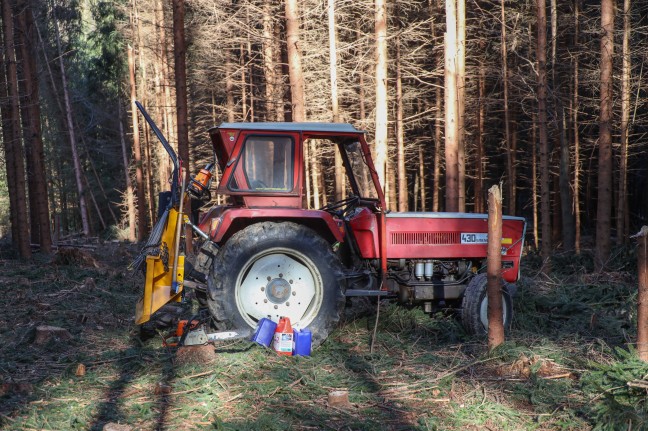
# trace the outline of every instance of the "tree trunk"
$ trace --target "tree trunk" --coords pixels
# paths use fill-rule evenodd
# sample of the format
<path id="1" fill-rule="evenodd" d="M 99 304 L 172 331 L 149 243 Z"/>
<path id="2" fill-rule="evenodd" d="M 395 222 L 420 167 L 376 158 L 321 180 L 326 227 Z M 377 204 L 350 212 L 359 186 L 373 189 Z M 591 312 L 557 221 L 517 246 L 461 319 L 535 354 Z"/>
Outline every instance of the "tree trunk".
<path id="1" fill-rule="evenodd" d="M 275 84 L 277 80 L 276 76 L 276 70 L 274 62 L 275 58 L 273 36 L 274 38 L 274 26 L 272 14 L 272 0 L 264 0 L 263 5 L 263 57 L 265 81 L 265 117 L 266 121 L 270 121 L 276 117 L 275 109 L 276 109 L 275 97 L 276 95 Z"/>
<path id="2" fill-rule="evenodd" d="M 475 183 L 474 182 L 475 195 L 474 199 L 475 205 L 475 213 L 484 213 L 484 162 L 485 153 L 484 149 L 485 123 L 485 92 L 486 68 L 484 63 L 480 62 L 479 68 L 478 97 L 479 108 L 478 109 L 478 125 L 477 136 L 476 159 L 475 166 L 476 164 Z M 480 41 L 480 49 L 485 49 L 485 40 Z"/>
<path id="3" fill-rule="evenodd" d="M 44 155 L 41 127 L 41 118 L 37 68 L 35 60 L 37 56 L 35 51 L 36 43 L 33 16 L 30 5 L 25 0 L 19 0 L 18 5 L 19 12 L 18 19 L 20 30 L 24 77 L 29 130 L 25 132 L 29 135 L 31 157 L 29 194 L 31 202 L 30 207 L 31 218 L 35 221 L 38 231 L 38 238 L 41 252 L 48 254 L 51 252 L 52 242 L 49 218 L 49 208 Z"/>
<path id="4" fill-rule="evenodd" d="M 127 212 L 129 232 L 128 237 L 129 241 L 135 242 L 136 238 L 136 212 L 134 200 L 134 192 L 130 176 L 130 172 L 128 158 L 128 151 L 125 138 L 125 134 L 122 119 L 121 102 L 118 105 L 118 118 L 120 139 L 122 154 L 122 158 L 124 170 L 126 188 Z"/>
<path id="5" fill-rule="evenodd" d="M 170 44 L 167 37 L 164 7 L 164 2 L 161 0 L 156 0 L 156 14 L 155 18 L 158 32 L 159 55 L 161 62 L 160 66 L 161 76 L 161 84 L 163 92 L 163 99 L 162 110 L 165 135 L 170 143 L 174 142 L 175 137 L 172 110 L 173 104 L 171 94 L 171 86 L 169 82 L 170 71 L 168 59 L 168 47 Z M 171 163 L 168 156 L 162 146 L 158 145 L 158 158 L 160 162 L 160 174 L 159 178 L 161 190 L 166 190 L 171 173 Z"/>
<path id="6" fill-rule="evenodd" d="M 427 198 L 426 194 L 425 169 L 425 160 L 424 155 L 423 146 L 422 144 L 418 146 L 419 160 L 419 171 L 420 191 L 421 211 L 426 212 L 426 202 Z"/>
<path id="7" fill-rule="evenodd" d="M 445 119 L 445 167 L 446 183 L 445 210 L 451 212 L 459 211 L 459 159 L 457 89 L 457 69 L 456 60 L 457 46 L 456 23 L 456 0 L 446 0 L 446 31 L 444 39 L 445 55 L 445 81 L 444 85 Z"/>
<path id="8" fill-rule="evenodd" d="M 230 49 L 226 49 L 225 52 L 226 59 L 225 60 L 225 82 L 226 100 L 227 122 L 235 122 L 235 113 L 234 90 L 234 81 L 233 77 L 234 71 L 233 54 Z"/>
<path id="9" fill-rule="evenodd" d="M 3 141 L 5 148 L 6 168 L 10 202 L 10 217 L 12 228 L 12 242 L 20 257 L 28 260 L 31 256 L 28 213 L 27 208 L 25 177 L 25 169 L 20 134 L 19 94 L 15 51 L 13 18 L 11 6 L 9 1 L 2 1 L 2 26 L 4 41 L 4 48 L 3 75 L 6 86 L 2 86 L 6 93 L 0 95 L 1 100 L 7 101 L 2 105 L 3 133 Z"/>
<path id="10" fill-rule="evenodd" d="M 545 272 L 550 272 L 550 258 L 552 249 L 551 234 L 551 204 L 550 200 L 551 186 L 549 175 L 549 145 L 547 133 L 547 109 L 546 100 L 547 88 L 546 65 L 546 45 L 547 41 L 546 26 L 546 5 L 545 0 L 537 0 L 536 6 L 537 10 L 537 30 L 536 53 L 538 73 L 537 78 L 538 122 L 538 129 L 540 148 L 540 177 L 541 199 L 541 230 L 542 242 L 541 255 L 545 263 L 543 267 Z"/>
<path id="11" fill-rule="evenodd" d="M 406 173 L 405 156 L 404 130 L 403 111 L 403 96 L 401 71 L 400 40 L 400 24 L 396 36 L 396 133 L 397 155 L 397 172 L 398 184 L 397 189 L 398 209 L 399 213 L 408 211 L 408 190 Z M 396 19 L 399 20 L 398 11 Z"/>
<path id="12" fill-rule="evenodd" d="M 291 100 L 291 113 L 292 121 L 301 122 L 305 121 L 305 105 L 304 82 L 303 74 L 301 64 L 301 53 L 299 49 L 299 36 L 300 26 L 297 0 L 286 0 L 285 5 L 286 30 L 288 65 Z M 319 190 L 317 179 L 311 181 L 311 175 L 316 175 L 313 171 L 313 157 L 314 149 L 311 143 L 307 143 L 304 147 L 304 162 L 307 167 L 307 171 L 305 175 L 308 205 L 310 205 L 311 199 L 311 185 L 314 192 Z M 319 197 L 313 193 L 314 207 L 318 206 Z"/>
<path id="13" fill-rule="evenodd" d="M 144 241 L 146 233 L 146 216 L 147 212 L 146 207 L 145 192 L 145 188 L 143 180 L 143 176 L 140 139 L 139 120 L 137 109 L 135 104 L 136 98 L 136 85 L 134 63 L 133 48 L 129 46 L 128 51 L 128 61 L 130 81 L 130 98 L 132 122 L 133 142 L 133 149 L 135 161 L 136 173 L 137 215 L 137 241 Z"/>
<path id="14" fill-rule="evenodd" d="M 54 22 L 56 37 L 56 41 L 58 52 L 59 65 L 61 73 L 62 86 L 69 139 L 71 148 L 76 183 L 79 200 L 79 208 L 82 224 L 83 234 L 88 236 L 90 232 L 90 224 L 89 226 L 85 192 L 82 179 L 82 169 L 76 146 L 76 140 L 70 100 L 67 84 L 67 80 L 63 58 L 63 54 L 60 41 L 60 35 L 58 25 L 58 20 L 54 14 Z"/>
<path id="15" fill-rule="evenodd" d="M 375 79 L 376 85 L 375 102 L 375 141 L 374 145 L 375 157 L 375 165 L 379 180 L 382 186 L 386 188 L 386 179 L 388 144 L 388 119 L 387 80 L 388 68 L 387 64 L 388 60 L 387 39 L 387 8 L 385 0 L 375 0 L 375 20 L 376 60 Z"/>
<path id="16" fill-rule="evenodd" d="M 340 122 L 338 93 L 337 56 L 336 26 L 335 11 L 335 0 L 328 0 L 328 24 L 329 46 L 329 64 L 331 89 L 332 122 Z M 345 198 L 345 179 L 342 160 L 340 151 L 335 151 L 335 163 L 334 167 L 335 177 L 335 187 L 334 200 L 339 201 Z"/>
<path id="17" fill-rule="evenodd" d="M 465 176 L 466 172 L 465 153 L 465 89 L 466 75 L 465 71 L 466 17 L 466 9 L 465 0 L 457 0 L 457 107 L 457 133 L 458 155 L 457 159 L 458 177 L 458 211 L 465 212 L 466 201 L 465 190 Z"/>
<path id="18" fill-rule="evenodd" d="M 648 362 L 648 226 L 643 226 L 641 230 L 636 236 L 638 239 L 637 251 L 638 261 L 638 294 L 637 301 L 638 305 L 637 314 L 637 352 L 640 359 L 645 362 Z"/>
<path id="19" fill-rule="evenodd" d="M 441 151 L 442 146 L 441 137 L 442 137 L 441 114 L 442 104 L 441 89 L 440 83 L 436 88 L 435 97 L 435 110 L 436 114 L 434 124 L 434 157 L 433 176 L 434 180 L 433 197 L 433 203 L 432 212 L 438 212 L 440 208 L 440 192 L 441 186 L 440 182 L 441 178 L 441 162 L 442 164 Z"/>
<path id="20" fill-rule="evenodd" d="M 614 19 L 614 0 L 601 0 L 601 24 L 603 31 L 600 44 L 601 50 L 600 77 L 600 105 L 599 128 L 598 189 L 596 233 L 596 242 L 595 265 L 600 272 L 605 269 L 609 262 L 610 248 L 612 197 L 612 135 L 613 83 Z"/>
<path id="21" fill-rule="evenodd" d="M 147 123 L 143 122 L 142 128 L 143 146 L 143 171 L 145 190 L 145 197 L 147 204 L 147 223 L 146 230 L 150 229 L 155 219 L 155 207 L 156 201 L 154 198 L 154 188 L 152 178 L 150 146 L 150 131 Z M 144 25 L 140 19 L 136 0 L 132 0 L 133 14 L 133 19 L 132 23 L 135 27 L 137 36 L 136 43 L 136 50 L 140 74 L 141 72 L 141 81 L 144 88 L 139 88 L 139 101 L 148 111 L 148 96 L 146 87 L 148 82 L 147 73 L 147 68 L 144 62 L 144 57 L 143 52 L 145 48 L 142 42 L 142 32 Z"/>
<path id="22" fill-rule="evenodd" d="M 504 120 L 505 142 L 507 161 L 507 177 L 508 201 L 507 210 L 510 215 L 515 215 L 515 206 L 516 198 L 515 194 L 516 186 L 516 182 L 514 170 L 515 162 L 515 154 L 512 146 L 512 142 L 510 126 L 509 93 L 508 83 L 509 79 L 508 72 L 508 58 L 507 51 L 506 30 L 505 1 L 501 0 L 501 54 L 502 64 L 504 100 Z"/>
<path id="23" fill-rule="evenodd" d="M 291 93 L 292 115 L 293 122 L 302 122 L 306 120 L 304 85 L 304 80 L 301 63 L 301 53 L 299 47 L 299 38 L 300 26 L 297 0 L 287 0 L 285 4 L 287 49 L 288 55 L 289 76 Z"/>
<path id="24" fill-rule="evenodd" d="M 501 271 L 501 249 L 502 227 L 502 199 L 500 187 L 495 185 L 488 190 L 488 240 L 487 263 L 488 329 L 488 347 L 490 351 L 504 342 L 504 332 Z"/>
<path id="25" fill-rule="evenodd" d="M 532 156 L 532 199 L 533 221 L 533 234 L 535 250 L 538 250 L 539 245 L 538 224 L 538 186 L 537 163 L 537 113 L 532 113 L 532 132 L 531 136 Z"/>
<path id="26" fill-rule="evenodd" d="M 575 234 L 575 241 L 574 246 L 576 254 L 580 254 L 581 232 L 580 201 L 580 150 L 579 127 L 579 119 L 578 115 L 579 109 L 579 35 L 580 24 L 579 15 L 580 0 L 575 0 L 574 5 L 574 16 L 575 20 L 574 37 L 574 56 L 573 77 L 574 81 L 573 86 L 573 108 L 572 112 L 574 151 L 574 208 L 575 224 L 574 228 Z"/>
<path id="27" fill-rule="evenodd" d="M 184 18 L 185 20 L 185 0 L 173 0 L 173 18 L 174 52 L 175 85 L 176 95 L 176 117 L 178 152 L 178 156 L 183 163 L 186 170 L 191 170 L 191 164 L 189 146 L 188 113 L 187 92 L 186 49 Z M 228 119 L 233 117 L 233 97 L 231 93 L 233 85 L 230 74 L 226 78 L 226 84 Z M 193 251 L 192 231 L 190 226 L 185 225 L 185 252 L 190 255 Z M 226 70 L 228 63 L 231 69 L 231 62 L 229 50 L 226 50 Z"/>
<path id="28" fill-rule="evenodd" d="M 618 188 L 618 196 L 616 220 L 617 240 L 617 244 L 624 244 L 628 242 L 629 226 L 625 225 L 627 205 L 627 170 L 630 104 L 630 99 L 631 57 L 629 43 L 631 36 L 631 0 L 624 0 L 623 13 L 623 20 L 624 26 L 622 48 L 621 97 L 621 121 L 620 125 L 621 131 L 619 175 Z"/>
<path id="29" fill-rule="evenodd" d="M 173 0 L 173 22 L 174 44 L 175 74 L 175 82 L 176 98 L 178 155 L 183 162 L 186 169 L 190 167 L 189 143 L 188 120 L 187 91 L 186 62 L 186 50 L 184 20 L 185 11 L 184 8 L 184 0 Z"/>

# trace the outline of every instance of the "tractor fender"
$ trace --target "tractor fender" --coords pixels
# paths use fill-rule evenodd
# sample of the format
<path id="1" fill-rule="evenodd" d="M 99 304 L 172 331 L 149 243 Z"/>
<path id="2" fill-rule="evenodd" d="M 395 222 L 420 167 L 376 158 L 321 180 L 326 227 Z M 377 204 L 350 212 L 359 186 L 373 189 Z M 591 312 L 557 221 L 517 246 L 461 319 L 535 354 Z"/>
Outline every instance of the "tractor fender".
<path id="1" fill-rule="evenodd" d="M 231 208 L 213 213 L 208 213 L 200 224 L 203 231 L 208 232 L 211 240 L 219 244 L 226 242 L 229 238 L 239 231 L 253 224 L 270 221 L 276 223 L 284 221 L 288 221 L 309 227 L 330 243 L 343 242 L 345 235 L 345 229 L 343 221 L 335 218 L 326 211 L 289 208 L 274 208 Z"/>

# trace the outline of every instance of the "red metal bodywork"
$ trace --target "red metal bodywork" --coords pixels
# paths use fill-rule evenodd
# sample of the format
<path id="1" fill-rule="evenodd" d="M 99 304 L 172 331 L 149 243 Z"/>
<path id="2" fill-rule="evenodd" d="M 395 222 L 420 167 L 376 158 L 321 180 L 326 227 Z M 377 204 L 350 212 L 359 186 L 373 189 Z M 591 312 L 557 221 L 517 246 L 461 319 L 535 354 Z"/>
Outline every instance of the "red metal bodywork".
<path id="1" fill-rule="evenodd" d="M 202 217 L 199 228 L 210 236 L 211 240 L 217 243 L 221 243 L 234 233 L 231 227 L 236 226 L 235 232 L 250 224 L 263 221 L 294 221 L 309 226 L 332 242 L 343 241 L 344 237 L 344 223 L 327 212 L 318 210 L 306 210 L 290 208 L 237 208 L 217 206 L 213 208 Z"/>
<path id="2" fill-rule="evenodd" d="M 372 161 L 371 153 L 363 132 L 341 126 L 338 130 L 327 130 L 325 125 L 314 123 L 262 123 L 256 124 L 234 123 L 211 129 L 210 133 L 222 173 L 218 193 L 231 196 L 234 206 L 216 207 L 203 217 L 200 227 L 214 242 L 221 243 L 234 233 L 250 224 L 261 221 L 286 220 L 308 225 L 332 242 L 345 242 L 344 221 L 325 211 L 303 209 L 305 184 L 303 144 L 307 139 L 326 139 L 336 144 L 344 157 L 343 144 L 352 140 L 360 143 L 366 165 L 378 198 L 370 205 L 357 207 L 347 220 L 361 258 L 369 260 L 379 259 L 383 283 L 387 274 L 388 259 L 463 260 L 477 262 L 486 258 L 488 248 L 483 238 L 487 231 L 487 215 L 455 213 L 399 213 L 385 214 L 385 197 Z M 254 187 L 244 170 L 244 148 L 248 139 L 290 139 L 294 146 L 291 156 L 294 168 L 291 172 L 292 187 L 277 191 L 271 187 L 251 191 Z M 502 260 L 508 264 L 501 273 L 507 282 L 517 281 L 526 223 L 523 218 L 503 216 Z M 479 235 L 480 243 L 462 241 L 463 235 Z M 352 177 L 348 161 L 345 157 L 346 172 Z"/>
<path id="3" fill-rule="evenodd" d="M 439 213 L 393 213 L 386 216 L 386 231 L 387 259 L 463 259 L 474 260 L 485 259 L 487 255 L 487 244 L 483 243 L 476 244 L 462 243 L 462 234 L 488 233 L 487 214 Z M 525 227 L 525 222 L 523 218 L 503 216 L 502 260 L 511 262 L 511 267 L 503 269 L 502 276 L 508 283 L 517 281 Z M 379 218 L 364 207 L 352 217 L 350 222 L 361 256 L 366 259 L 375 259 L 380 257 L 379 242 Z"/>

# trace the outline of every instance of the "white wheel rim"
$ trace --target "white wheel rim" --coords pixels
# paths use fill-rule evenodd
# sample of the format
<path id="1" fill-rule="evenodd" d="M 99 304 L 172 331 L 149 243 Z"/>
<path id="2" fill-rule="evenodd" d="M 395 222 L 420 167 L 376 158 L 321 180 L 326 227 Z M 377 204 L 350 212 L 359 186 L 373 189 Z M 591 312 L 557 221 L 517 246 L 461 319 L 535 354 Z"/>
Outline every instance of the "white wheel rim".
<path id="1" fill-rule="evenodd" d="M 482 324 L 485 329 L 488 330 L 488 297 L 489 296 L 485 295 L 481 303 L 479 316 Z M 505 297 L 503 293 L 502 295 L 503 322 L 505 326 L 508 318 L 508 312 Z"/>
<path id="2" fill-rule="evenodd" d="M 306 327 L 315 319 L 321 307 L 323 296 L 323 284 L 320 273 L 314 263 L 307 257 L 301 253 L 291 249 L 281 248 L 272 248 L 257 254 L 248 260 L 238 275 L 236 282 L 236 305 L 242 317 L 251 327 L 255 327 L 261 318 L 268 318 L 276 322 L 282 317 L 290 317 L 291 324 Z"/>

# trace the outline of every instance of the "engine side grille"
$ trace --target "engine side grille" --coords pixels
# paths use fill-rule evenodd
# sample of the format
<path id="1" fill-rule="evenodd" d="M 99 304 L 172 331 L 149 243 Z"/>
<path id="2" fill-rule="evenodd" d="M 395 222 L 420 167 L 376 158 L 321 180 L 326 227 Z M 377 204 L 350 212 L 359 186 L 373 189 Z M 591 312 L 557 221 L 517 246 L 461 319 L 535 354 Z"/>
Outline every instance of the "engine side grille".
<path id="1" fill-rule="evenodd" d="M 391 232 L 391 245 L 441 245 L 460 244 L 460 233 L 456 232 Z"/>

